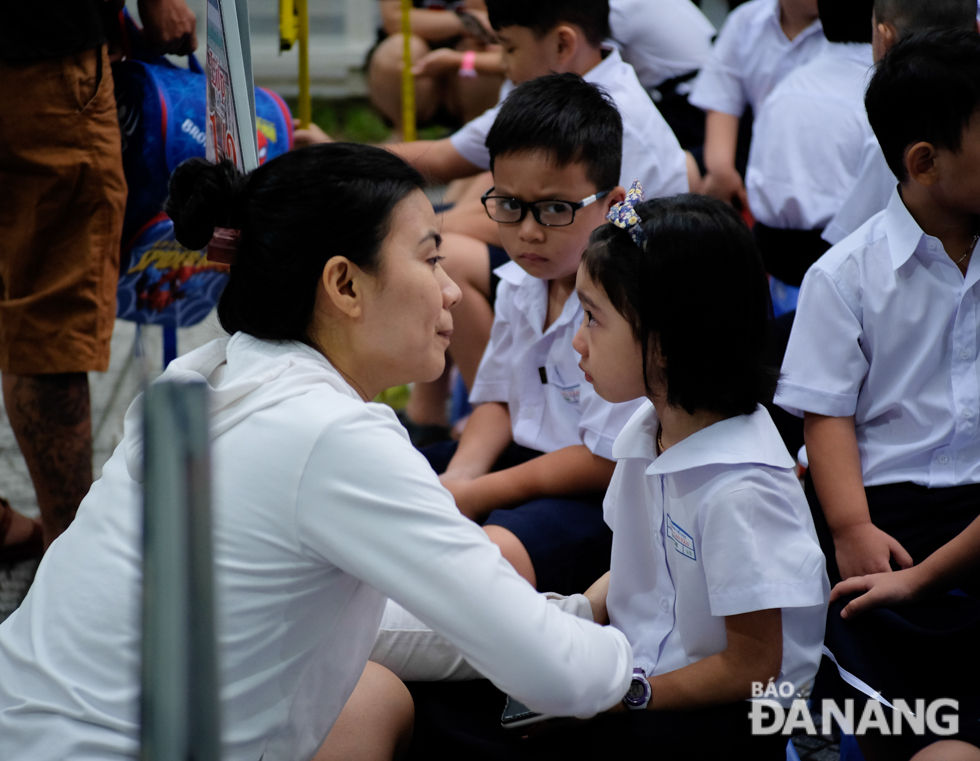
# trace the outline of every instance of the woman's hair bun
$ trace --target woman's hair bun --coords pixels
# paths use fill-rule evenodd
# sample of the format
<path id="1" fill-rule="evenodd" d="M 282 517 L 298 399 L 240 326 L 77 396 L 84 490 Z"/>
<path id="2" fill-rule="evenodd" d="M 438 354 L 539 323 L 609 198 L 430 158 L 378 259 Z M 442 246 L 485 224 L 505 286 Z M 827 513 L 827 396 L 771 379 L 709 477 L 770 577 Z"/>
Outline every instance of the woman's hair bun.
<path id="1" fill-rule="evenodd" d="M 169 196 L 163 209 L 173 221 L 175 237 L 180 244 L 191 250 L 202 250 L 212 238 L 215 227 L 237 227 L 234 220 L 239 195 L 246 179 L 229 160 L 214 164 L 201 158 L 191 158 L 181 163 L 170 176 Z"/>

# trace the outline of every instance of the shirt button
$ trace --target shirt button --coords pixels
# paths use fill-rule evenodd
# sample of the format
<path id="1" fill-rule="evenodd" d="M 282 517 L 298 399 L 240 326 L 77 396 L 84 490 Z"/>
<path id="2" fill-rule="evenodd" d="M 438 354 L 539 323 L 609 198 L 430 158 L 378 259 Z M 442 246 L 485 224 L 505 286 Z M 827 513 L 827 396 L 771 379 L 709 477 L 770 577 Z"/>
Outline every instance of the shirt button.
<path id="1" fill-rule="evenodd" d="M 974 416 L 972 411 L 968 409 L 964 409 L 961 414 L 964 419 L 970 419 Z"/>
<path id="2" fill-rule="evenodd" d="M 969 349 L 965 349 L 960 352 L 961 359 L 968 360 L 972 357 L 972 353 Z"/>
<path id="3" fill-rule="evenodd" d="M 667 600 L 662 600 L 661 605 L 662 610 L 666 612 L 667 611 L 669 610 L 669 604 Z"/>
<path id="4" fill-rule="evenodd" d="M 939 463 L 944 465 L 948 463 L 950 458 L 949 457 L 949 456 L 945 454 L 941 454 L 938 458 Z"/>

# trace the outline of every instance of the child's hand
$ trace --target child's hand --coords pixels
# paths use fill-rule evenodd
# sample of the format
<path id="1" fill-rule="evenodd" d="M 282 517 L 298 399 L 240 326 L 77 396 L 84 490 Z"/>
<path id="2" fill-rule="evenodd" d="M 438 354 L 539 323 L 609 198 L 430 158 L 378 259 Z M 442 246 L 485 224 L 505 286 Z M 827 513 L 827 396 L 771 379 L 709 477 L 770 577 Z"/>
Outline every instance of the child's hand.
<path id="1" fill-rule="evenodd" d="M 733 166 L 730 171 L 720 172 L 709 172 L 704 176 L 701 188 L 701 193 L 718 199 L 730 204 L 734 203 L 732 199 L 737 199 L 742 208 L 748 208 L 747 192 L 742 179 Z"/>
<path id="2" fill-rule="evenodd" d="M 323 131 L 319 126 L 312 122 L 306 129 L 300 129 L 300 121 L 297 117 L 293 119 L 294 132 L 293 149 L 315 144 L 333 142 L 332 138 Z"/>
<path id="3" fill-rule="evenodd" d="M 924 588 L 919 572 L 919 566 L 899 571 L 852 577 L 837 584 L 831 592 L 830 603 L 842 597 L 859 592 L 863 593 L 845 606 L 841 612 L 841 617 L 846 619 L 875 607 L 899 605 L 919 598 Z"/>
<path id="4" fill-rule="evenodd" d="M 447 73 L 458 72 L 462 62 L 462 53 L 448 48 L 438 48 L 422 56 L 411 69 L 414 76 L 437 77 Z"/>
<path id="5" fill-rule="evenodd" d="M 480 491 L 475 479 L 459 479 L 451 476 L 447 478 L 447 473 L 439 477 L 442 484 L 453 496 L 457 506 L 461 513 L 471 519 L 477 521 L 485 517 L 488 511 L 480 498 Z"/>
<path id="6" fill-rule="evenodd" d="M 596 623 L 604 625 L 609 623 L 606 601 L 609 586 L 610 572 L 608 571 L 589 587 L 583 594 L 589 601 L 592 608 L 593 619 Z"/>
<path id="7" fill-rule="evenodd" d="M 911 557 L 898 541 L 868 521 L 847 526 L 835 532 L 833 536 L 837 562 L 842 580 L 857 576 L 891 572 L 891 567 L 889 562 L 892 557 L 902 569 L 911 567 L 913 562 Z"/>

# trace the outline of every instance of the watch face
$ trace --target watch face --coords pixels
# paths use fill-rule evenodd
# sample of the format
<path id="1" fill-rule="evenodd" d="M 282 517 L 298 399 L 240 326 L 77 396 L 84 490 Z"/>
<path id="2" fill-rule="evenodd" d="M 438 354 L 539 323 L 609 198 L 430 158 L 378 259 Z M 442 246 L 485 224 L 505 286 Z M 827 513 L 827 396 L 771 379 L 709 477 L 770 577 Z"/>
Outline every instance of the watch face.
<path id="1" fill-rule="evenodd" d="M 637 703 L 642 702 L 646 691 L 643 682 L 636 678 L 634 678 L 626 695 L 627 700 L 633 703 Z"/>

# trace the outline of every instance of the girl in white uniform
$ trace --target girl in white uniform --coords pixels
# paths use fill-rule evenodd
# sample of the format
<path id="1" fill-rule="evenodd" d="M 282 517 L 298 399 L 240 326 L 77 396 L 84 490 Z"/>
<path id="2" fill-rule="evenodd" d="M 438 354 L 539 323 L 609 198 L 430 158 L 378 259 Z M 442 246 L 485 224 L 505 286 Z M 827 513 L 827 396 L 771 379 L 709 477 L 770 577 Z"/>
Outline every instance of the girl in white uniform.
<path id="1" fill-rule="evenodd" d="M 412 707 L 406 691 L 387 671 L 365 667 L 388 595 L 437 630 L 488 678 L 536 708 L 589 716 L 619 701 L 629 685 L 633 654 L 623 634 L 568 615 L 543 600 L 517 575 L 477 525 L 464 518 L 388 407 L 369 402 L 382 389 L 414 380 L 430 380 L 441 374 L 459 290 L 441 269 L 435 217 L 418 172 L 384 150 L 334 143 L 285 154 L 242 178 L 230 166 L 191 161 L 174 172 L 168 209 L 179 241 L 191 249 L 223 247 L 232 272 L 218 308 L 222 324 L 231 334 L 173 362 L 163 379 L 204 381 L 210 387 L 217 640 L 222 721 L 222 758 L 231 761 L 301 761 L 332 758 L 388 757 L 412 730 Z M 0 760 L 137 759 L 139 752 L 142 439 L 139 399 L 127 415 L 124 438 L 85 500 L 73 525 L 51 546 L 21 607 L 0 626 Z"/>
<path id="2" fill-rule="evenodd" d="M 794 465 L 762 403 L 772 398 L 777 375 L 765 362 L 769 313 L 766 277 L 750 233 L 733 208 L 703 196 L 680 196 L 640 203 L 636 185 L 625 203 L 609 212 L 615 224 L 596 229 L 578 272 L 576 288 L 586 316 L 573 344 L 582 356 L 581 367 L 599 395 L 612 402 L 648 397 L 615 441 L 616 469 L 604 502 L 605 519 L 613 531 L 612 569 L 587 592 L 597 621 L 608 621 L 627 635 L 634 650 L 635 682 L 625 701 L 629 716 L 603 715 L 583 735 L 608 753 L 609 745 L 654 742 L 663 758 L 699 757 L 729 743 L 755 759 L 785 757 L 786 736 L 752 737 L 746 701 L 753 695 L 753 684 L 773 680 L 784 702 L 807 693 L 820 659 L 829 589 L 824 560 Z"/>

